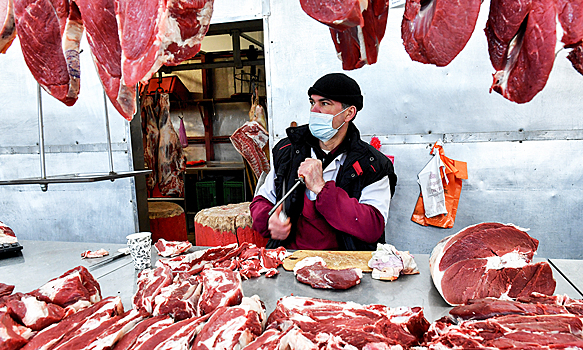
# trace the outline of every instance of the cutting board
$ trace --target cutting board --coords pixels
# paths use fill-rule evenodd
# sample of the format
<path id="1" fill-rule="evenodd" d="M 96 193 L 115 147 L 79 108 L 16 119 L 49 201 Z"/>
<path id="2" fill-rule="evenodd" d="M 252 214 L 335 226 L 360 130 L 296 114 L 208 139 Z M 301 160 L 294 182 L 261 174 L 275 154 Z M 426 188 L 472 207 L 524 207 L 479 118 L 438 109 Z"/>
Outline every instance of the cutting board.
<path id="1" fill-rule="evenodd" d="M 321 257 L 326 262 L 326 266 L 331 269 L 359 268 L 364 272 L 370 272 L 373 270 L 368 267 L 368 262 L 372 256 L 372 251 L 329 251 L 307 250 L 297 250 L 283 261 L 283 268 L 288 271 L 292 271 L 296 263 L 307 257 Z"/>

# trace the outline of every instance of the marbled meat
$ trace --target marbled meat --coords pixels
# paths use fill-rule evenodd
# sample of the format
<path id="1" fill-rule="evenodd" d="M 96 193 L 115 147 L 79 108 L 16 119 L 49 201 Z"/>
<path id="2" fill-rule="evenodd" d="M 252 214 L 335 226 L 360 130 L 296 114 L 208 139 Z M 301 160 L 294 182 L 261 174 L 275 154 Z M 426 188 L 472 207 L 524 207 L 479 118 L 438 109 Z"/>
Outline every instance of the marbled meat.
<path id="1" fill-rule="evenodd" d="M 263 148 L 268 141 L 268 132 L 256 121 L 250 121 L 245 123 L 234 132 L 230 137 L 231 142 L 235 148 L 248 162 L 257 178 L 264 172 L 268 172 L 270 168 L 269 161 L 263 150 Z"/>
<path id="2" fill-rule="evenodd" d="M 339 302 L 320 299 L 290 296 L 282 298 L 278 301 L 274 311 L 270 315 L 267 320 L 268 328 L 286 329 L 287 325 L 291 322 L 301 329 L 305 336 L 313 342 L 318 344 L 318 337 L 329 335 L 339 337 L 341 341 L 360 349 L 371 343 L 385 343 L 392 346 L 401 346 L 405 348 L 418 345 L 429 326 L 429 322 L 424 318 L 422 307 L 405 307 L 391 308 L 381 305 L 362 305 L 351 302 Z"/>
<path id="3" fill-rule="evenodd" d="M 0 222 L 0 244 L 6 243 L 10 244 L 18 242 L 17 238 L 13 230 L 2 222 Z"/>
<path id="4" fill-rule="evenodd" d="M 172 283 L 173 279 L 172 271 L 166 266 L 161 266 L 154 269 L 147 269 L 142 271 L 138 274 L 137 289 L 136 294 L 133 296 L 132 301 L 133 307 L 137 309 L 143 309 L 149 313 L 153 313 L 154 303 L 154 298 L 160 293 L 161 289 L 168 286 Z"/>
<path id="5" fill-rule="evenodd" d="M 532 263 L 533 256 L 538 246 L 538 241 L 516 226 L 497 223 L 484 223 L 464 228 L 456 234 L 445 238 L 437 244 L 430 257 L 430 269 L 433 281 L 437 289 L 449 305 L 461 305 L 472 299 L 488 297 L 498 297 L 513 298 L 529 296 L 533 291 L 549 295 L 554 293 L 556 283 L 549 264 L 545 262 Z"/>
<path id="6" fill-rule="evenodd" d="M 177 256 L 189 250 L 192 246 L 191 242 L 185 241 L 167 241 L 162 238 L 155 243 L 155 247 L 158 252 L 158 255 L 165 257 L 172 257 Z"/>
<path id="7" fill-rule="evenodd" d="M 88 258 L 98 258 L 103 257 L 109 255 L 109 253 L 107 250 L 103 249 L 98 249 L 100 250 L 92 251 L 88 250 L 81 253 L 81 257 L 85 259 Z"/>
<path id="8" fill-rule="evenodd" d="M 193 276 L 189 276 L 185 277 L 179 274 L 171 285 L 164 287 L 160 290 L 159 294 L 155 296 L 154 301 L 153 315 L 170 315 L 177 321 L 198 316 L 198 304 L 202 291 L 202 284 Z"/>
<path id="9" fill-rule="evenodd" d="M 101 300 L 101 292 L 99 284 L 84 266 L 79 266 L 64 273 L 63 275 L 48 282 L 39 288 L 31 292 L 30 294 L 43 301 L 56 304 L 62 307 L 69 308 L 76 310 L 89 306 Z"/>
<path id="10" fill-rule="evenodd" d="M 327 289 L 348 289 L 359 284 L 362 277 L 362 270 L 356 268 L 352 268 L 336 270 L 327 268 L 324 260 L 320 257 L 307 257 L 297 263 L 294 268 L 294 273 L 298 281 L 312 286 L 312 288 Z"/>
<path id="11" fill-rule="evenodd" d="M 35 297 L 17 293 L 20 294 L 18 298 L 11 298 L 6 303 L 7 310 L 14 319 L 34 331 L 39 331 L 54 323 L 58 322 L 65 317 L 65 309 L 55 304 L 42 302 L 36 299 Z"/>
<path id="12" fill-rule="evenodd" d="M 30 337 L 34 334 L 33 331 L 28 328 L 21 325 L 14 321 L 8 313 L 0 310 L 0 350 L 15 350 L 20 348 L 25 345 Z"/>
<path id="13" fill-rule="evenodd" d="M 198 303 L 198 311 L 200 315 L 209 314 L 219 307 L 236 305 L 240 304 L 243 297 L 242 281 L 239 272 L 224 268 L 212 268 L 204 269 L 200 274 L 203 286 L 203 290 Z"/>

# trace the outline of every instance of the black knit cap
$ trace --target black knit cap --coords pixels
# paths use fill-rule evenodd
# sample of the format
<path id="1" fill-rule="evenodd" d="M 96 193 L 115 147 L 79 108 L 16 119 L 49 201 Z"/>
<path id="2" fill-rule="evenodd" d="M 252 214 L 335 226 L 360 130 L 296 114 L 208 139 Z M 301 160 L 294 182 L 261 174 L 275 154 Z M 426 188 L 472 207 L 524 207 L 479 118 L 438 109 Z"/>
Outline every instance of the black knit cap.
<path id="1" fill-rule="evenodd" d="M 359 112 L 363 106 L 363 97 L 358 83 L 353 79 L 342 73 L 331 73 L 325 75 L 317 80 L 312 87 L 309 88 L 308 93 L 309 96 L 316 94 L 330 99 L 339 102 L 355 106 Z"/>

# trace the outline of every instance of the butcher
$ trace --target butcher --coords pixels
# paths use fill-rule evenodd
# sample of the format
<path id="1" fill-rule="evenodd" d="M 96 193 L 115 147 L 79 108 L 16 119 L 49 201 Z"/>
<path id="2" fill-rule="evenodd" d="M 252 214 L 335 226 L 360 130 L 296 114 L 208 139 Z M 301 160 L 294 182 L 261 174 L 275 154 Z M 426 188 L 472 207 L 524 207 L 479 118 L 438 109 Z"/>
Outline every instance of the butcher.
<path id="1" fill-rule="evenodd" d="M 272 151 L 273 165 L 262 186 L 258 189 L 250 207 L 254 229 L 269 239 L 268 248 L 280 246 L 290 249 L 331 250 L 375 250 L 377 243 L 385 243 L 384 230 L 388 217 L 390 203 L 397 180 L 391 160 L 360 138 L 359 131 L 353 122 L 357 114 L 363 107 L 363 98 L 360 87 L 356 81 L 342 73 L 330 73 L 318 79 L 308 91 L 310 110 L 309 124 L 287 128 L 287 137 L 276 144 Z M 303 182 L 269 215 L 272 208 L 301 178 Z"/>

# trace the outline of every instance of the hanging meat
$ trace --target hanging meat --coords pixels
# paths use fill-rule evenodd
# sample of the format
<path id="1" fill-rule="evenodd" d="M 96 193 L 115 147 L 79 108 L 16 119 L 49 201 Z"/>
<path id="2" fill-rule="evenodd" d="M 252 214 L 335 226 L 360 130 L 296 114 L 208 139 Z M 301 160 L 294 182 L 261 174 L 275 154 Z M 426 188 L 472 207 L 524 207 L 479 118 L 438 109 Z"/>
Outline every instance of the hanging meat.
<path id="1" fill-rule="evenodd" d="M 579 73 L 583 75 L 583 0 L 557 0 L 557 7 L 559 23 L 564 34 L 561 41 L 566 49 L 572 49 L 567 57 L 571 62 L 573 66 Z"/>
<path id="2" fill-rule="evenodd" d="M 104 89 L 112 104 L 121 115 L 130 122 L 136 112 L 136 92 L 135 85 L 127 86 L 123 81 L 121 70 L 121 49 L 115 13 L 114 0 L 73 0 L 79 8 L 86 31 L 88 42 L 90 46 L 93 59 Z"/>
<path id="3" fill-rule="evenodd" d="M 160 136 L 160 132 L 158 126 L 158 122 L 154 107 L 153 96 L 145 96 L 142 102 L 141 112 L 142 120 L 144 120 L 146 124 L 144 135 L 144 158 L 147 168 L 151 170 L 151 174 L 147 175 L 147 187 L 150 192 L 154 189 L 158 176 L 158 165 L 157 161 L 158 157 L 158 148 Z"/>
<path id="4" fill-rule="evenodd" d="M 491 89 L 499 93 L 509 100 L 519 103 L 525 103 L 531 101 L 537 93 L 544 88 L 553 66 L 555 55 L 556 33 L 556 19 L 557 13 L 554 0 L 550 1 L 544 0 L 491 0 L 490 11 L 485 31 L 487 37 L 491 63 L 496 71 Z"/>
<path id="5" fill-rule="evenodd" d="M 231 142 L 235 148 L 247 161 L 251 167 L 256 177 L 259 178 L 262 172 L 269 172 L 270 167 L 269 162 L 265 153 L 262 149 L 268 141 L 268 133 L 257 121 L 251 121 L 246 123 L 235 131 L 230 137 Z"/>
<path id="6" fill-rule="evenodd" d="M 14 14 L 14 4 L 13 0 L 0 0 L 0 25 L 1 23 L 0 32 L 0 53 L 5 53 L 10 46 L 16 35 L 15 21 Z"/>
<path id="7" fill-rule="evenodd" d="M 374 64 L 377 60 L 379 44 L 384 36 L 389 8 L 389 0 L 352 0 L 348 1 L 332 0 L 319 1 L 313 0 L 300 0 L 301 7 L 309 16 L 330 27 L 332 38 L 337 52 L 342 62 L 343 70 L 351 70 L 360 68 L 366 64 Z"/>
<path id="8" fill-rule="evenodd" d="M 458 55 L 465 46 L 473 33 L 480 9 L 481 1 L 477 0 L 460 1 L 456 0 L 447 0 L 443 1 L 435 0 L 426 1 L 416 0 L 407 0 L 401 27 L 402 38 L 405 48 L 411 59 L 423 63 L 433 64 L 437 66 L 446 66 Z"/>
<path id="9" fill-rule="evenodd" d="M 263 107 L 259 102 L 258 89 L 256 86 L 252 95 L 252 104 L 249 113 L 249 120 L 258 122 L 267 131 L 267 125 L 265 117 L 265 111 Z"/>
<path id="10" fill-rule="evenodd" d="M 15 0 L 14 4 L 17 30 L 23 55 L 27 66 L 38 83 L 51 95 L 71 107 L 76 102 L 80 87 L 80 74 L 79 47 L 83 29 L 80 12 L 76 5 L 67 1 L 31 0 Z"/>
<path id="11" fill-rule="evenodd" d="M 170 106 L 169 99 L 169 94 L 161 94 L 158 101 L 159 115 L 159 133 L 160 131 L 158 154 L 158 184 L 160 192 L 164 195 L 168 196 L 172 195 L 183 196 L 184 190 L 184 182 L 182 174 L 186 169 L 186 161 L 179 138 L 171 122 L 169 111 Z"/>
<path id="12" fill-rule="evenodd" d="M 129 0 L 116 0 L 116 12 L 119 28 L 122 53 L 122 67 L 124 82 L 129 86 L 136 85 L 139 81 L 146 83 L 155 72 L 164 64 L 175 65 L 194 56 L 200 49 L 200 44 L 209 28 L 213 5 L 213 0 L 176 0 L 172 1 L 160 0 L 137 1 Z"/>

